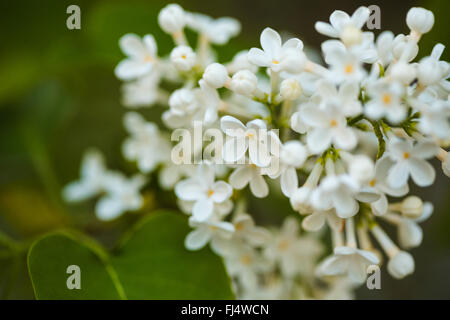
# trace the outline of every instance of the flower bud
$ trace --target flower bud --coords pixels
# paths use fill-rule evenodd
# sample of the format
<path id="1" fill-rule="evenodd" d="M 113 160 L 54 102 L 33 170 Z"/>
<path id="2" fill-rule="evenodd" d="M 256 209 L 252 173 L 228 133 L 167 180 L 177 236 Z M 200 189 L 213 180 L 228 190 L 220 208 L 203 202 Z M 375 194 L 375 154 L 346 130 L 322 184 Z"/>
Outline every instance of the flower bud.
<path id="1" fill-rule="evenodd" d="M 282 149 L 280 159 L 286 164 L 293 167 L 298 168 L 302 166 L 306 159 L 308 154 L 305 146 L 301 142 L 297 141 L 289 141 L 285 143 Z"/>
<path id="2" fill-rule="evenodd" d="M 171 34 L 176 33 L 182 30 L 186 23 L 185 13 L 182 7 L 177 4 L 169 4 L 161 10 L 158 16 L 158 22 L 161 28 L 167 33 Z"/>
<path id="3" fill-rule="evenodd" d="M 280 87 L 280 95 L 283 99 L 288 100 L 295 100 L 299 98 L 302 93 L 302 88 L 299 82 L 295 79 L 287 79 L 283 81 L 282 80 Z"/>
<path id="4" fill-rule="evenodd" d="M 224 86 L 228 79 L 228 73 L 226 67 L 221 64 L 217 63 L 213 63 L 208 66 L 205 70 L 203 76 L 204 81 L 205 80 L 206 84 L 215 89 L 220 88 Z"/>
<path id="5" fill-rule="evenodd" d="M 417 7 L 412 7 L 408 12 L 406 20 L 408 26 L 411 30 L 416 32 L 422 34 L 426 33 L 430 31 L 434 24 L 434 14 L 430 11 L 423 8 Z"/>
<path id="6" fill-rule="evenodd" d="M 388 271 L 390 275 L 397 279 L 401 279 L 408 275 L 414 273 L 415 265 L 413 257 L 408 252 L 400 251 L 390 259 L 387 266 Z"/>
<path id="7" fill-rule="evenodd" d="M 231 90 L 232 90 L 239 94 L 246 95 L 250 95 L 256 90 L 257 86 L 257 79 L 256 75 L 251 72 L 247 70 L 241 70 L 234 74 L 231 80 L 230 86 Z"/>
<path id="8" fill-rule="evenodd" d="M 173 49 L 170 55 L 170 60 L 177 70 L 185 72 L 191 70 L 194 65 L 195 65 L 196 61 L 196 55 L 192 48 L 188 46 L 180 45 L 182 46 L 178 46 Z"/>
<path id="9" fill-rule="evenodd" d="M 406 198 L 402 201 L 401 208 L 401 212 L 403 216 L 414 219 L 414 218 L 418 218 L 422 213 L 423 209 L 423 203 L 421 199 L 419 197 L 415 196 L 410 196 Z"/>

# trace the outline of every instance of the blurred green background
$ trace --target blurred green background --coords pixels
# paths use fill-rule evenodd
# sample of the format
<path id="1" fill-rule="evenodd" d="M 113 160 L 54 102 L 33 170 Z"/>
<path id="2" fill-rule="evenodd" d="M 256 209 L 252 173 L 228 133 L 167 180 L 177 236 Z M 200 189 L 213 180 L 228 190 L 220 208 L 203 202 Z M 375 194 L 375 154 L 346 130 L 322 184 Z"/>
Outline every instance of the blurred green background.
<path id="1" fill-rule="evenodd" d="M 71 1 L 61 0 L 27 1 L 1 1 L 0 8 L 0 29 L 1 41 L 0 62 L 0 232 L 0 299 L 34 298 L 27 274 L 25 261 L 27 245 L 38 235 L 51 230 L 67 227 L 76 227 L 93 236 L 108 246 L 138 217 L 132 214 L 111 223 L 99 223 L 93 215 L 93 202 L 72 206 L 65 205 L 60 196 L 61 186 L 77 178 L 82 154 L 87 147 L 96 147 L 105 153 L 108 167 L 131 173 L 136 169 L 121 157 L 121 142 L 126 135 L 120 120 L 126 110 L 120 103 L 120 83 L 113 74 L 114 67 L 123 57 L 118 47 L 118 40 L 121 35 L 131 32 L 141 35 L 152 33 L 157 40 L 160 54 L 168 54 L 172 46 L 170 38 L 159 29 L 156 18 L 158 11 L 169 2 L 159 0 L 95 1 Z M 421 42 L 420 56 L 428 54 L 436 42 L 448 44 L 450 2 L 446 0 L 418 1 L 377 1 L 271 0 L 229 0 L 225 1 L 187 0 L 178 2 L 187 10 L 200 12 L 214 16 L 234 16 L 242 22 L 242 35 L 220 49 L 219 58 L 224 62 L 239 50 L 258 45 L 260 31 L 267 26 L 297 35 L 313 48 L 317 48 L 325 38 L 314 31 L 314 22 L 318 20 L 326 21 L 334 8 L 352 12 L 360 5 L 376 4 L 381 7 L 381 28 L 396 33 L 407 32 L 405 20 L 407 10 L 412 6 L 422 6 L 433 11 L 436 17 L 435 27 Z M 409 299 L 450 298 L 450 184 L 436 161 L 437 175 L 436 184 L 429 188 L 412 191 L 435 204 L 435 211 L 430 220 L 424 223 L 424 240 L 421 247 L 412 251 L 416 259 L 416 273 L 400 282 L 394 280 L 382 270 L 382 290 L 370 291 L 364 287 L 358 291 L 358 297 L 366 299 Z M 81 30 L 67 30 L 66 25 L 66 9 L 72 3 L 81 7 Z M 174 207 L 173 198 L 168 194 L 151 193 L 147 206 Z M 254 203 L 258 215 L 272 215 L 280 210 L 278 203 L 260 204 Z M 161 109 L 157 107 L 142 112 L 148 118 L 156 118 Z M 18 246 L 17 254 L 12 256 L 3 248 L 8 245 Z M 443 57 L 449 61 L 448 50 Z"/>

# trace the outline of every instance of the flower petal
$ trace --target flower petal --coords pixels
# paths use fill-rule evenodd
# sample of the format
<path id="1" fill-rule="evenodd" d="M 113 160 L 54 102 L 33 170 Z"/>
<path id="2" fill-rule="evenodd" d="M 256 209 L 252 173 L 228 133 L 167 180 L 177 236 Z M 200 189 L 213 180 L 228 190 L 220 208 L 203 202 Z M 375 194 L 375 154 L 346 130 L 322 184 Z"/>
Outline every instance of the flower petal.
<path id="1" fill-rule="evenodd" d="M 262 176 L 258 175 L 253 175 L 253 177 L 250 181 L 250 189 L 252 193 L 255 197 L 262 198 L 267 196 L 269 192 L 269 190 L 266 182 Z"/>
<path id="2" fill-rule="evenodd" d="M 426 161 L 422 159 L 410 158 L 408 162 L 410 173 L 413 180 L 417 185 L 423 187 L 431 185 L 435 179 L 435 171 L 433 167 Z"/>
<path id="3" fill-rule="evenodd" d="M 260 39 L 260 41 L 262 49 L 272 57 L 277 54 L 281 47 L 281 38 L 279 34 L 274 30 L 270 28 L 265 28 L 261 34 Z"/>
<path id="4" fill-rule="evenodd" d="M 185 246 L 187 249 L 192 251 L 201 249 L 202 248 L 207 244 L 211 237 L 211 233 L 206 230 L 204 230 L 206 229 L 201 227 L 197 229 L 192 231 L 186 236 L 185 241 Z"/>
<path id="5" fill-rule="evenodd" d="M 230 183 L 233 187 L 234 188 L 239 190 L 244 188 L 249 182 L 252 177 L 252 168 L 248 166 L 243 166 L 235 169 L 230 176 L 229 181 Z"/>
<path id="6" fill-rule="evenodd" d="M 290 197 L 294 191 L 298 188 L 298 178 L 297 173 L 294 167 L 288 167 L 282 174 L 280 180 L 280 184 L 283 194 L 287 196 L 288 197 Z"/>
<path id="7" fill-rule="evenodd" d="M 317 128 L 312 131 L 309 132 L 307 136 L 307 144 L 309 149 L 313 154 L 317 154 L 322 152 L 328 148 L 330 146 L 332 138 L 331 130 L 325 129 Z"/>
<path id="8" fill-rule="evenodd" d="M 144 75 L 152 70 L 152 63 L 144 63 L 140 61 L 137 61 L 129 59 L 124 59 L 116 66 L 115 71 L 116 76 L 120 79 L 125 80 L 130 80 Z"/>
<path id="9" fill-rule="evenodd" d="M 136 58 L 138 59 L 143 58 L 146 56 L 147 52 L 146 48 L 143 43 L 140 37 L 135 34 L 127 34 L 123 36 L 122 36 L 119 41 L 119 45 L 122 51 L 128 56 L 132 58 Z"/>
<path id="10" fill-rule="evenodd" d="M 197 200 L 203 197 L 204 197 L 205 189 L 198 181 L 198 180 L 193 178 L 189 178 L 184 180 L 177 183 L 174 190 L 177 197 L 182 200 L 188 201 L 192 201 Z"/>
<path id="11" fill-rule="evenodd" d="M 215 182 L 212 188 L 213 192 L 214 192 L 211 197 L 211 199 L 215 202 L 219 203 L 223 202 L 229 198 L 231 198 L 230 197 L 232 193 L 232 187 L 227 183 L 223 181 L 218 181 L 216 182 Z"/>
<path id="12" fill-rule="evenodd" d="M 402 187 L 407 184 L 407 181 L 409 176 L 409 172 L 407 163 L 401 162 L 395 164 L 389 169 L 387 180 L 390 187 L 394 188 L 398 188 Z"/>
<path id="13" fill-rule="evenodd" d="M 213 209 L 214 205 L 212 200 L 207 198 L 203 198 L 197 201 L 196 201 L 193 207 L 192 214 L 195 221 L 202 222 L 208 220 L 211 216 L 213 212 Z"/>
<path id="14" fill-rule="evenodd" d="M 241 121 L 231 116 L 225 116 L 221 118 L 220 122 L 221 130 L 226 134 L 233 137 L 242 136 L 244 135 L 246 127 L 244 125 Z"/>

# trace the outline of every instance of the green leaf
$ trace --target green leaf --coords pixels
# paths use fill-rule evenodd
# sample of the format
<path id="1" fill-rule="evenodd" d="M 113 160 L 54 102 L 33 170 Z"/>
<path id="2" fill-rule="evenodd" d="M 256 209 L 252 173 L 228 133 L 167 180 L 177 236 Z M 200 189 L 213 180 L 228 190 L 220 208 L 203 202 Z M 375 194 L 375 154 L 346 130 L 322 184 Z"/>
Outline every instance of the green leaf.
<path id="1" fill-rule="evenodd" d="M 184 217 L 171 213 L 157 212 L 139 224 L 132 234 L 124 240 L 112 258 L 112 264 L 117 271 L 129 299 L 232 299 L 233 295 L 227 275 L 220 258 L 207 248 L 194 252 L 190 252 L 184 248 L 184 238 L 190 230 Z"/>
<path id="2" fill-rule="evenodd" d="M 66 233 L 59 233 L 46 236 L 37 241 L 30 250 L 28 260 L 29 271 L 37 299 L 118 299 L 122 298 L 135 299 L 233 299 L 230 282 L 221 259 L 207 248 L 194 252 L 184 249 L 184 239 L 189 230 L 186 218 L 178 214 L 165 212 L 156 212 L 143 220 L 124 238 L 113 252 L 108 253 L 92 240 Z M 66 282 L 69 275 L 65 271 L 69 265 L 78 265 L 81 270 L 81 290 L 67 290 Z"/>
<path id="3" fill-rule="evenodd" d="M 101 258 L 101 254 L 89 244 L 78 240 L 74 236 L 67 233 L 60 233 L 46 236 L 37 241 L 30 249 L 28 257 L 28 265 L 30 276 L 37 299 L 116 299 L 125 298 L 118 282 L 111 267 Z M 69 276 L 66 272 L 69 265 L 76 265 L 80 267 L 81 281 L 81 289 L 68 289 L 66 283 Z"/>

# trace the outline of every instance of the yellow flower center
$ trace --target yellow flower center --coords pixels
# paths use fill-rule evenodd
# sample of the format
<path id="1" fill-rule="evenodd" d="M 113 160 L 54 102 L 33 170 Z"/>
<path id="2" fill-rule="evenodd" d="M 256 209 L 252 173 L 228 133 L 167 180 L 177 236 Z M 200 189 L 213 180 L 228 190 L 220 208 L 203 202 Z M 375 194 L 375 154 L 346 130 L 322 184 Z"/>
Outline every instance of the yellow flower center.
<path id="1" fill-rule="evenodd" d="M 242 222 L 239 222 L 235 224 L 235 230 L 238 231 L 243 230 L 244 227 Z"/>
<path id="2" fill-rule="evenodd" d="M 333 127 L 337 126 L 337 121 L 333 119 L 330 121 L 330 126 Z"/>
<path id="3" fill-rule="evenodd" d="M 244 254 L 241 258 L 241 263 L 245 265 L 250 265 L 252 262 L 252 257 L 248 254 Z"/>
<path id="4" fill-rule="evenodd" d="M 278 245 L 279 250 L 284 251 L 289 247 L 289 242 L 286 240 L 282 240 Z"/>
<path id="5" fill-rule="evenodd" d="M 372 179 L 369 183 L 370 186 L 373 187 L 375 186 L 376 180 L 374 179 Z"/>
<path id="6" fill-rule="evenodd" d="M 210 189 L 209 191 L 208 189 L 207 196 L 210 197 L 214 194 L 214 190 Z"/>
<path id="7" fill-rule="evenodd" d="M 382 100 L 385 105 L 391 104 L 390 103 L 392 99 L 391 95 L 389 94 L 385 94 L 382 96 Z"/>
<path id="8" fill-rule="evenodd" d="M 144 62 L 151 62 L 152 61 L 152 57 L 150 55 L 146 55 L 144 60 L 146 61 Z"/>
<path id="9" fill-rule="evenodd" d="M 404 152 L 403 154 L 403 158 L 406 159 L 407 159 L 411 156 L 410 155 L 408 152 Z"/>
<path id="10" fill-rule="evenodd" d="M 353 73 L 354 69 L 353 65 L 349 64 L 347 64 L 344 69 L 344 70 L 346 74 L 350 74 Z"/>
<path id="11" fill-rule="evenodd" d="M 280 63 L 278 60 L 273 60 L 272 63 L 276 65 Z"/>

